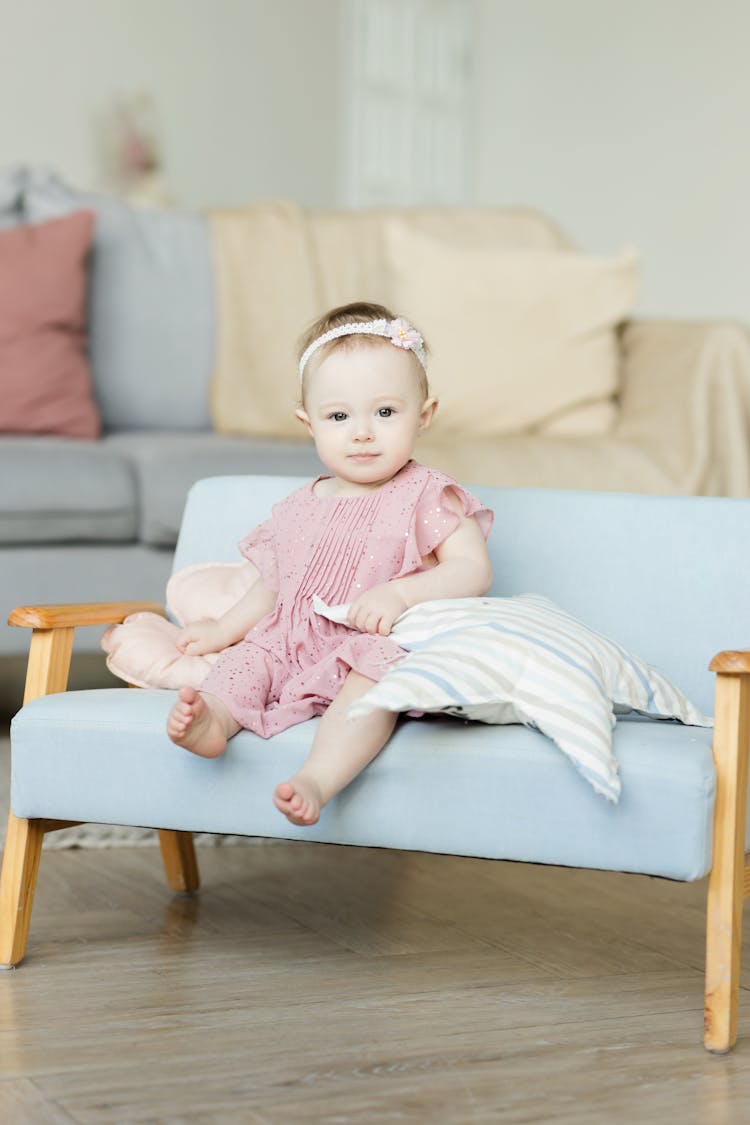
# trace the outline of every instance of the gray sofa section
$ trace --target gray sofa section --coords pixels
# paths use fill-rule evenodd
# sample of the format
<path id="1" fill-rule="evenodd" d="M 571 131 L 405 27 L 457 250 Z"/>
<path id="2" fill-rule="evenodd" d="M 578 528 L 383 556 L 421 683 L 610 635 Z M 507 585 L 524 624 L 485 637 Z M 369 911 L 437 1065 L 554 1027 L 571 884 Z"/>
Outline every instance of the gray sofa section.
<path id="1" fill-rule="evenodd" d="M 219 435 L 211 431 L 209 393 L 214 345 L 214 308 L 212 262 L 208 228 L 203 216 L 172 211 L 137 210 L 113 198 L 74 191 L 45 169 L 12 168 L 0 174 L 0 228 L 44 221 L 84 208 L 95 210 L 96 225 L 90 265 L 89 342 L 93 380 L 104 429 L 101 441 L 87 442 L 48 436 L 0 435 L 0 656 L 22 654 L 28 647 L 28 633 L 4 624 L 15 605 L 118 599 L 163 599 L 187 491 L 197 479 L 218 475 L 266 473 L 313 476 L 323 469 L 308 439 L 299 441 L 263 441 Z M 76 652 L 98 650 L 100 630 L 89 629 L 76 635 Z"/>

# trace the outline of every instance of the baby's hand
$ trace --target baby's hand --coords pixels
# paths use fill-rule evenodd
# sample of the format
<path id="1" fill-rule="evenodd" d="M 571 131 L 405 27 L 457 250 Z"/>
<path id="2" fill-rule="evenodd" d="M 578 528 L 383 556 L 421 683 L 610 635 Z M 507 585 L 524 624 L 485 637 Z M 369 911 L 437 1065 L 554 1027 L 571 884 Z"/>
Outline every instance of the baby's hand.
<path id="1" fill-rule="evenodd" d="M 392 584 L 385 583 L 368 590 L 352 603 L 348 616 L 349 624 L 363 632 L 388 636 L 396 619 L 408 609 L 407 603 Z"/>
<path id="2" fill-rule="evenodd" d="M 225 646 L 218 623 L 214 620 L 204 619 L 189 624 L 180 631 L 176 642 L 178 650 L 187 655 L 201 655 L 218 652 Z"/>

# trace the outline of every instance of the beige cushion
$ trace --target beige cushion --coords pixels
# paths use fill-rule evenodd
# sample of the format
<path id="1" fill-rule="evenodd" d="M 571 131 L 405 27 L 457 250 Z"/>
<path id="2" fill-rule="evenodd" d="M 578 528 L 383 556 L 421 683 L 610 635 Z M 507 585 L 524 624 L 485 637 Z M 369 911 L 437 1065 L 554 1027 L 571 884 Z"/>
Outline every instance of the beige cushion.
<path id="1" fill-rule="evenodd" d="M 396 217 L 384 225 L 388 297 L 399 313 L 415 321 L 431 346 L 430 382 L 442 405 L 434 426 L 439 436 L 499 435 L 545 429 L 562 434 L 605 432 L 614 418 L 613 398 L 618 389 L 619 355 L 615 328 L 632 308 L 636 285 L 636 259 L 632 250 L 612 259 L 596 258 L 569 251 L 467 247 L 451 238 L 434 238 Z M 578 428 L 574 417 L 567 416 L 580 410 Z"/>
<path id="2" fill-rule="evenodd" d="M 217 331 L 215 366 L 211 389 L 211 414 L 214 428 L 218 433 L 305 439 L 306 435 L 293 413 L 299 396 L 296 354 L 297 340 L 306 326 L 320 313 L 303 212 L 295 203 L 274 202 L 210 213 L 216 291 Z"/>
<path id="3" fill-rule="evenodd" d="M 428 207 L 398 208 L 392 207 L 330 212 L 312 211 L 307 213 L 308 236 L 317 279 L 320 311 L 352 301 L 367 300 L 388 304 L 391 298 L 388 292 L 384 250 L 384 231 L 393 219 L 399 219 L 416 231 L 436 239 L 450 238 L 453 243 L 466 247 L 480 248 L 490 246 L 498 248 L 551 250 L 569 247 L 564 236 L 550 220 L 533 210 L 520 208 L 477 207 L 467 208 Z"/>

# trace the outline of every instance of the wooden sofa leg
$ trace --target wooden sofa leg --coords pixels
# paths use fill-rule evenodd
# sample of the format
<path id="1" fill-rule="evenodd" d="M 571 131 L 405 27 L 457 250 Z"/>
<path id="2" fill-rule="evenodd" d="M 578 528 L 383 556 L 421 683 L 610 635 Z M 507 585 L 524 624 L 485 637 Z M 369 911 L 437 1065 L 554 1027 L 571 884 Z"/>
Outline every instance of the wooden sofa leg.
<path id="1" fill-rule="evenodd" d="M 169 888 L 177 892 L 196 892 L 200 886 L 200 878 L 193 840 L 191 832 L 173 830 L 159 830 L 158 834 L 162 858 Z"/>
<path id="2" fill-rule="evenodd" d="M 44 833 L 44 821 L 16 818 L 11 811 L 9 817 L 0 882 L 0 967 L 5 968 L 18 964 L 24 957 L 28 935 Z"/>
<path id="3" fill-rule="evenodd" d="M 10 810 L 0 880 L 0 967 L 9 967 L 19 963 L 25 954 L 44 834 L 54 822 L 17 818 Z M 40 696 L 64 691 L 67 684 L 74 634 L 73 625 L 50 629 L 34 628 L 31 640 L 24 695 L 24 704 Z"/>
<path id="4" fill-rule="evenodd" d="M 717 774 L 717 790 L 714 817 L 713 861 L 708 886 L 704 1047 L 713 1052 L 723 1053 L 732 1049 L 737 1037 L 740 961 L 745 873 L 744 859 L 748 774 L 748 740 L 750 736 L 750 676 L 718 673 L 717 680 L 714 752 Z"/>

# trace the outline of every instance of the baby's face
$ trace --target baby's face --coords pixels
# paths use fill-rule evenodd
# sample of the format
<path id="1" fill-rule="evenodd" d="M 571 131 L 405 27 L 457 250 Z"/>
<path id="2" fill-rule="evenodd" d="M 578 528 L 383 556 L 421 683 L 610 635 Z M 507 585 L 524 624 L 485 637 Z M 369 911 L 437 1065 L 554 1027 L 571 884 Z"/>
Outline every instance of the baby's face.
<path id="1" fill-rule="evenodd" d="M 308 376 L 304 409 L 296 413 L 314 438 L 319 456 L 331 473 L 354 492 L 377 487 L 391 479 L 412 457 L 417 435 L 428 426 L 436 406 L 434 398 L 424 401 L 415 365 L 418 361 L 411 353 L 386 341 L 368 342 L 333 349 Z"/>

